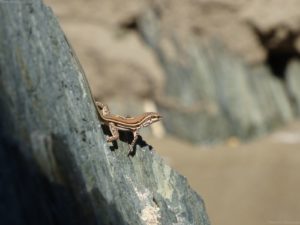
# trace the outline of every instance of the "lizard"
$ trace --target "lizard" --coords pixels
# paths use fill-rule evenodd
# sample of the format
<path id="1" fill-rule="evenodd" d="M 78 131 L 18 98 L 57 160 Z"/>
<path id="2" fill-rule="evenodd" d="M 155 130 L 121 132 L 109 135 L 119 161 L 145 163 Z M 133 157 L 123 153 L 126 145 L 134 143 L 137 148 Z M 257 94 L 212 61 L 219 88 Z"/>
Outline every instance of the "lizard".
<path id="1" fill-rule="evenodd" d="M 141 127 L 146 127 L 156 122 L 161 121 L 162 117 L 159 113 L 155 112 L 147 112 L 137 116 L 133 117 L 124 117 L 117 115 L 115 115 L 111 114 L 109 109 L 107 105 L 102 103 L 98 101 L 95 101 L 97 108 L 98 111 L 102 121 L 107 125 L 108 125 L 112 136 L 109 136 L 106 138 L 107 142 L 111 142 L 116 140 L 119 139 L 119 130 L 128 131 L 132 132 L 133 134 L 133 139 L 129 146 L 129 155 L 132 151 L 133 153 L 133 148 L 137 140 L 139 133 L 139 129 L 143 128 Z"/>

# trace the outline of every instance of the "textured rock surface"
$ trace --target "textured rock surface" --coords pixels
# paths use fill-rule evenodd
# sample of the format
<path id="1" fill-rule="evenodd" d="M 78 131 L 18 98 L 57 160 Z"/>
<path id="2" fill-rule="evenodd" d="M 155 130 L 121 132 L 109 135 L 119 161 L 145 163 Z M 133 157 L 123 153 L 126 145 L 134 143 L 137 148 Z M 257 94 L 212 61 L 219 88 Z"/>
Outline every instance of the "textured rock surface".
<path id="1" fill-rule="evenodd" d="M 184 178 L 165 165 L 150 146 L 140 139 L 134 157 L 128 157 L 128 134 L 123 134 L 120 141 L 109 147 L 105 142 L 87 84 L 76 62 L 61 30 L 51 11 L 38 0 L 28 0 L 26 4 L 16 3 L 0 4 L 0 102 L 1 106 L 0 181 L 0 217 L 3 224 L 154 224 L 209 224 L 202 200 L 189 186 Z"/>

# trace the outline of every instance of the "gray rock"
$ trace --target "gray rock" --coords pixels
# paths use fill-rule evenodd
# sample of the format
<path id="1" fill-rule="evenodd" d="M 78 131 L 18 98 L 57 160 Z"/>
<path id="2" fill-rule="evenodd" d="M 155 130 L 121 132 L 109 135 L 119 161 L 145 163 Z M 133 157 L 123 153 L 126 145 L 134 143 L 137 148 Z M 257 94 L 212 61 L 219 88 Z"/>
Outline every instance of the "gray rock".
<path id="1" fill-rule="evenodd" d="M 262 116 L 261 121 L 265 131 L 270 131 L 279 126 L 287 123 L 294 118 L 294 114 L 292 109 L 292 105 L 289 97 L 286 91 L 285 84 L 280 80 L 272 75 L 269 69 L 264 66 L 257 66 L 256 68 L 252 69 L 249 77 L 252 95 L 254 96 L 258 104 Z"/>
<path id="2" fill-rule="evenodd" d="M 186 179 L 167 166 L 149 145 L 140 138 L 134 156 L 127 156 L 129 138 L 127 133 L 122 133 L 121 140 L 109 146 L 104 140 L 104 134 L 101 128 L 85 76 L 79 67 L 53 13 L 38 0 L 27 0 L 26 3 L 14 1 L 0 4 L 0 103 L 1 107 L 0 132 L 0 215 L 2 224 L 163 224 L 209 224 L 202 199 L 189 187 Z"/>
<path id="3" fill-rule="evenodd" d="M 295 60 L 291 62 L 290 62 L 287 68 L 286 81 L 287 79 L 287 88 L 289 95 L 291 99 L 294 104 L 294 109 L 296 114 L 299 115 L 300 115 L 300 64 L 299 60 Z"/>

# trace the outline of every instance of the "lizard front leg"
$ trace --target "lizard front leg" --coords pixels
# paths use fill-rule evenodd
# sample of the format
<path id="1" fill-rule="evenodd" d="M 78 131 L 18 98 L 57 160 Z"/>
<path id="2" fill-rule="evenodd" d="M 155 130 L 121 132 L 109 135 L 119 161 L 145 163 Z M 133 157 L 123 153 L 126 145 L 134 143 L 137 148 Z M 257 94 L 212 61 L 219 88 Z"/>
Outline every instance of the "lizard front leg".
<path id="1" fill-rule="evenodd" d="M 109 125 L 108 123 L 109 127 L 111 134 L 113 135 L 106 138 L 107 142 L 111 142 L 116 140 L 119 139 L 119 132 L 117 128 L 114 123 L 110 122 Z"/>

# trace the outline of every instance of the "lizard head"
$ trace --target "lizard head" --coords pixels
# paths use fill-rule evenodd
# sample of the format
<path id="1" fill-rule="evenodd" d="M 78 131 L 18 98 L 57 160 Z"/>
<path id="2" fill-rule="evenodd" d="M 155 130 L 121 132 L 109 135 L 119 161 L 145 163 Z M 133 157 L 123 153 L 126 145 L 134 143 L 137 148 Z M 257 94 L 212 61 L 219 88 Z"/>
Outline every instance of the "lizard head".
<path id="1" fill-rule="evenodd" d="M 148 112 L 142 125 L 144 126 L 142 127 L 146 127 L 152 124 L 161 120 L 162 118 L 161 114 L 160 116 L 159 113 L 155 112 Z"/>

